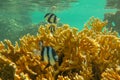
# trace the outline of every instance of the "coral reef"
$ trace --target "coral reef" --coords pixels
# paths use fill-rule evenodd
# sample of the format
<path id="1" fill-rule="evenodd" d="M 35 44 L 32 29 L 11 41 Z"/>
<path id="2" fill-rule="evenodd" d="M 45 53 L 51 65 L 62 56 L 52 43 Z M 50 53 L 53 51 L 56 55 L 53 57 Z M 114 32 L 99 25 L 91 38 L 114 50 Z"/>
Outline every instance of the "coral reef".
<path id="1" fill-rule="evenodd" d="M 40 27 L 36 36 L 30 35 L 30 34 L 23 36 L 20 40 L 20 44 L 19 46 L 17 41 L 15 45 L 12 44 L 10 40 L 5 40 L 4 42 L 0 42 L 0 78 L 3 80 L 9 79 L 10 80 L 62 80 L 106 80 L 115 79 L 119 80 L 120 78 L 120 66 L 119 68 L 120 62 L 120 38 L 118 38 L 118 36 L 117 32 L 110 30 L 110 31 L 105 28 L 106 24 L 107 26 L 107 21 L 102 21 L 96 18 L 92 17 L 84 26 L 84 29 L 81 31 L 79 31 L 75 28 L 70 27 L 69 25 L 65 24 L 60 27 L 58 27 L 54 24 L 47 24 L 44 26 L 40 25 Z M 54 48 L 58 55 L 60 60 L 62 61 L 61 65 L 59 66 L 57 62 L 56 62 L 55 66 L 49 66 L 49 67 L 45 69 L 45 66 L 48 64 L 43 61 L 41 61 L 41 56 L 36 55 L 34 54 L 38 52 L 42 49 L 39 48 L 39 41 L 42 40 L 45 46 L 50 46 Z M 52 26 L 56 28 L 56 30 L 53 35 L 50 32 L 49 27 Z"/>

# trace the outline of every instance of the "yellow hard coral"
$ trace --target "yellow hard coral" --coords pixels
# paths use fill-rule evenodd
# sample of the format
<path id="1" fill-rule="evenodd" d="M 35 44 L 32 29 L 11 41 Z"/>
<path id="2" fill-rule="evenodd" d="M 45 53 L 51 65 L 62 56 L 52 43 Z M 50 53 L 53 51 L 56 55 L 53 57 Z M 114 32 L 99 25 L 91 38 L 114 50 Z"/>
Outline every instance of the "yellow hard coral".
<path id="1" fill-rule="evenodd" d="M 85 51 L 87 53 L 93 53 L 94 56 L 95 52 L 96 54 L 99 48 L 99 44 L 93 39 L 88 37 L 83 37 L 85 38 L 82 38 L 79 44 L 79 48 L 83 51 Z"/>
<path id="2" fill-rule="evenodd" d="M 118 72 L 111 68 L 109 69 L 107 68 L 105 72 L 102 73 L 102 79 L 100 80 L 120 80 L 120 74 L 118 74 Z"/>
<path id="3" fill-rule="evenodd" d="M 13 80 L 17 77 L 15 77 L 16 73 L 16 64 L 11 61 L 12 60 L 6 59 L 8 58 L 2 55 L 0 55 L 0 78 L 3 80 L 7 80 L 8 79 Z"/>
<path id="4" fill-rule="evenodd" d="M 87 24 L 87 26 L 91 26 L 91 29 L 97 32 L 103 31 L 101 30 L 107 25 L 107 21 L 101 21 L 101 20 L 97 18 L 91 17 Z"/>
<path id="5" fill-rule="evenodd" d="M 110 35 L 104 35 L 102 36 L 101 36 L 98 38 L 97 39 L 100 46 L 100 50 L 101 49 L 99 54 L 101 59 L 102 61 L 102 59 L 107 60 L 111 60 L 111 58 L 114 56 L 114 59 L 112 59 L 113 60 L 115 61 L 120 58 L 117 57 L 119 57 L 118 53 L 119 54 L 120 45 L 119 47 L 120 43 L 120 41 L 116 36 Z M 117 59 L 115 59 L 115 58 L 116 58 Z"/>
<path id="6" fill-rule="evenodd" d="M 63 26 L 59 27 L 58 28 L 56 24 L 46 24 L 45 26 L 41 25 L 36 36 L 35 36 L 28 34 L 26 35 L 21 38 L 19 43 L 19 45 L 17 41 L 15 45 L 13 45 L 10 40 L 5 40 L 5 44 L 2 42 L 0 42 L 0 65 L 4 65 L 6 66 L 0 66 L 0 70 L 2 69 L 3 72 L 6 73 L 6 69 L 10 68 L 10 67 L 5 65 L 7 65 L 15 64 L 13 65 L 12 66 L 13 74 L 11 74 L 11 78 L 15 78 L 15 80 L 24 80 L 22 79 L 31 80 L 72 80 L 88 80 L 113 79 L 119 79 L 120 72 L 119 68 L 115 67 L 120 65 L 120 37 L 119 39 L 117 33 L 112 31 L 108 31 L 107 29 L 103 29 L 107 23 L 106 21 L 102 21 L 97 18 L 92 17 L 85 26 L 83 30 L 78 32 L 79 31 L 75 28 L 70 28 L 70 26 L 66 24 L 62 25 Z M 62 60 L 62 62 L 60 66 L 59 67 L 57 61 L 55 65 L 56 66 L 51 66 L 45 69 L 45 66 L 48 64 L 43 61 L 41 61 L 41 56 L 37 56 L 36 53 L 40 53 L 41 51 L 39 43 L 41 41 L 43 41 L 43 45 L 46 46 L 51 46 L 56 51 L 58 55 Z M 51 33 L 50 29 L 49 29 L 51 26 L 55 28 L 55 32 Z M 4 76 L 4 74 L 0 74 L 0 79 L 6 79 L 2 76 Z M 106 70 L 109 68 L 110 69 L 111 68 L 115 70 Z M 8 73 L 11 72 L 8 69 Z"/>
<path id="7" fill-rule="evenodd" d="M 37 37 L 31 36 L 29 34 L 25 36 L 20 39 L 20 41 L 21 49 L 25 51 L 26 52 L 33 51 L 34 48 L 37 48 L 37 50 L 39 45 L 37 45 L 38 43 L 38 39 L 35 38 Z"/>
<path id="8" fill-rule="evenodd" d="M 0 42 L 0 50 L 3 50 L 4 49 L 4 45 L 3 42 Z"/>

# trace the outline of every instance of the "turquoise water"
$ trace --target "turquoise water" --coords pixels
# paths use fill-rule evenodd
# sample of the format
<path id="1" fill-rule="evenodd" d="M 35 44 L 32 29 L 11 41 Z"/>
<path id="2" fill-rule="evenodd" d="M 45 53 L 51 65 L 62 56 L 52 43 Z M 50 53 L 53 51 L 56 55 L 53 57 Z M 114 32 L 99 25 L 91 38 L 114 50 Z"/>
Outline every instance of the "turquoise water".
<path id="1" fill-rule="evenodd" d="M 111 13 L 115 13 L 116 11 L 116 9 L 105 9 L 105 8 L 107 1 L 105 0 L 99 0 L 101 1 L 95 0 L 37 0 L 39 1 L 31 0 L 11 0 L 5 0 L 0 3 L 0 36 L 0 41 L 2 41 L 5 39 L 9 39 L 13 42 L 17 40 L 23 36 L 24 35 L 28 33 L 32 34 L 32 35 L 36 34 L 40 23 L 45 21 L 44 19 L 44 15 L 49 12 L 52 12 L 56 14 L 58 18 L 60 18 L 59 24 L 60 23 L 64 24 L 68 24 L 72 27 L 75 27 L 79 29 L 80 30 L 82 30 L 84 25 L 89 19 L 89 18 L 93 16 L 101 19 L 102 21 L 104 18 L 104 14 L 109 12 Z M 54 9 L 51 9 L 52 8 Z"/>
<path id="2" fill-rule="evenodd" d="M 71 25 L 72 26 L 79 28 L 81 30 L 86 22 L 90 19 L 89 18 L 93 16 L 99 18 L 103 20 L 104 18 L 104 13 L 109 12 L 113 12 L 117 11 L 115 9 L 111 10 L 113 9 L 106 10 L 108 9 L 103 9 L 105 8 L 106 0 L 99 0 L 101 1 L 95 0 L 90 1 L 92 0 L 79 0 L 78 2 L 74 3 L 73 2 L 71 8 L 69 8 L 69 9 L 57 12 L 56 11 L 56 15 L 60 18 L 60 22 Z M 38 23 L 44 19 L 43 17 L 45 13 L 38 11 L 34 12 L 32 14 L 32 19 L 33 23 Z"/>

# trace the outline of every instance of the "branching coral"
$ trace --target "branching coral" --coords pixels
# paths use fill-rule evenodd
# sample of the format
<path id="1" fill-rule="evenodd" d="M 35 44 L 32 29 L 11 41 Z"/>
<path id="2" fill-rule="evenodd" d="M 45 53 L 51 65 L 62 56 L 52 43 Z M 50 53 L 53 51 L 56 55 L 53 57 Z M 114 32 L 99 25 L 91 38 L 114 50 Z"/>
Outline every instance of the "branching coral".
<path id="1" fill-rule="evenodd" d="M 51 80 L 57 80 L 55 79 L 62 80 L 92 80 L 97 80 L 104 79 L 102 80 L 109 79 L 119 79 L 120 72 L 119 68 L 120 62 L 120 40 L 116 32 L 108 31 L 105 27 L 106 23 L 107 24 L 106 20 L 105 22 L 99 20 L 99 19 L 92 17 L 85 26 L 83 30 L 79 32 L 76 28 L 70 28 L 70 26 L 65 24 L 60 27 L 56 27 L 58 26 L 54 24 L 47 24 L 44 26 L 41 25 L 36 36 L 28 35 L 30 34 L 23 36 L 20 40 L 20 45 L 18 45 L 17 41 L 15 45 L 13 45 L 9 40 L 5 40 L 5 43 L 1 42 L 0 45 L 0 54 L 1 52 L 0 59 L 0 65 L 4 65 L 5 66 L 0 66 L 0 78 L 4 80 L 7 78 L 8 79 L 13 80 L 11 79 L 20 80 L 24 80 L 22 79 L 31 80 L 42 80 L 46 79 Z M 39 43 L 39 42 L 43 40 L 44 46 L 51 46 L 57 53 L 61 62 L 60 67 L 57 62 L 56 62 L 55 66 L 50 66 L 45 69 L 45 67 L 47 63 L 43 61 L 41 61 L 41 56 L 35 55 L 40 53 L 41 49 Z M 52 27 L 51 26 L 55 28 L 55 32 L 53 33 L 50 32 L 49 27 Z M 11 76 L 4 73 L 9 73 L 12 72 Z M 11 69 L 12 70 L 7 70 L 7 69 Z"/>
<path id="2" fill-rule="evenodd" d="M 102 77 L 104 77 L 100 80 L 119 80 L 120 78 L 120 74 L 116 71 L 111 68 L 112 69 L 106 69 L 106 71 L 102 73 Z"/>

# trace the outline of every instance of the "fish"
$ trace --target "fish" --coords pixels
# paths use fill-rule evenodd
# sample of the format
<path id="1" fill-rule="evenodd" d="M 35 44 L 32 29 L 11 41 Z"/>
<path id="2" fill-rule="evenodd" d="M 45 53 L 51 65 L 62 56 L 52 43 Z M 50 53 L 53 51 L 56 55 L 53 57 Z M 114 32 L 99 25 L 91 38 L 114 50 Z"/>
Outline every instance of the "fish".
<path id="1" fill-rule="evenodd" d="M 52 34 L 54 34 L 54 32 L 55 32 L 57 28 L 53 25 L 52 24 L 56 24 L 57 25 L 60 19 L 53 13 L 46 13 L 44 17 L 47 22 L 48 23 L 52 25 L 50 25 L 49 29 Z"/>
<path id="2" fill-rule="evenodd" d="M 49 29 L 52 34 L 54 34 L 55 30 L 56 32 L 56 27 L 52 25 L 51 26 L 50 24 Z"/>
<path id="3" fill-rule="evenodd" d="M 44 61 L 48 63 L 48 67 L 50 65 L 54 66 L 52 65 L 55 65 L 56 62 L 58 62 L 58 56 L 53 48 L 49 46 L 44 46 L 46 47 L 43 47 L 41 54 L 42 57 L 42 61 Z"/>
<path id="4" fill-rule="evenodd" d="M 59 20 L 55 14 L 53 13 L 46 13 L 44 17 L 47 22 L 50 23 L 55 23 L 56 24 Z"/>
<path id="5" fill-rule="evenodd" d="M 41 40 L 39 44 L 40 46 L 41 48 L 42 46 L 40 56 L 42 57 L 41 60 L 47 63 L 48 63 L 46 67 L 44 68 L 46 68 L 51 65 L 52 66 L 53 66 L 57 63 L 56 62 L 60 61 L 59 60 L 58 56 L 55 50 L 50 46 L 43 46 L 43 42 Z"/>
<path id="6" fill-rule="evenodd" d="M 61 65 L 63 61 L 64 55 L 62 52 L 61 55 L 58 56 L 58 55 L 54 49 L 50 46 L 43 46 L 43 42 L 44 41 L 40 40 L 39 45 L 39 50 L 35 49 L 33 49 L 34 55 L 39 56 L 41 56 L 41 61 L 43 61 L 47 63 L 46 67 L 43 69 L 45 69 L 50 66 L 55 66 L 53 67 L 60 66 Z M 57 61 L 58 65 L 55 65 Z"/>

